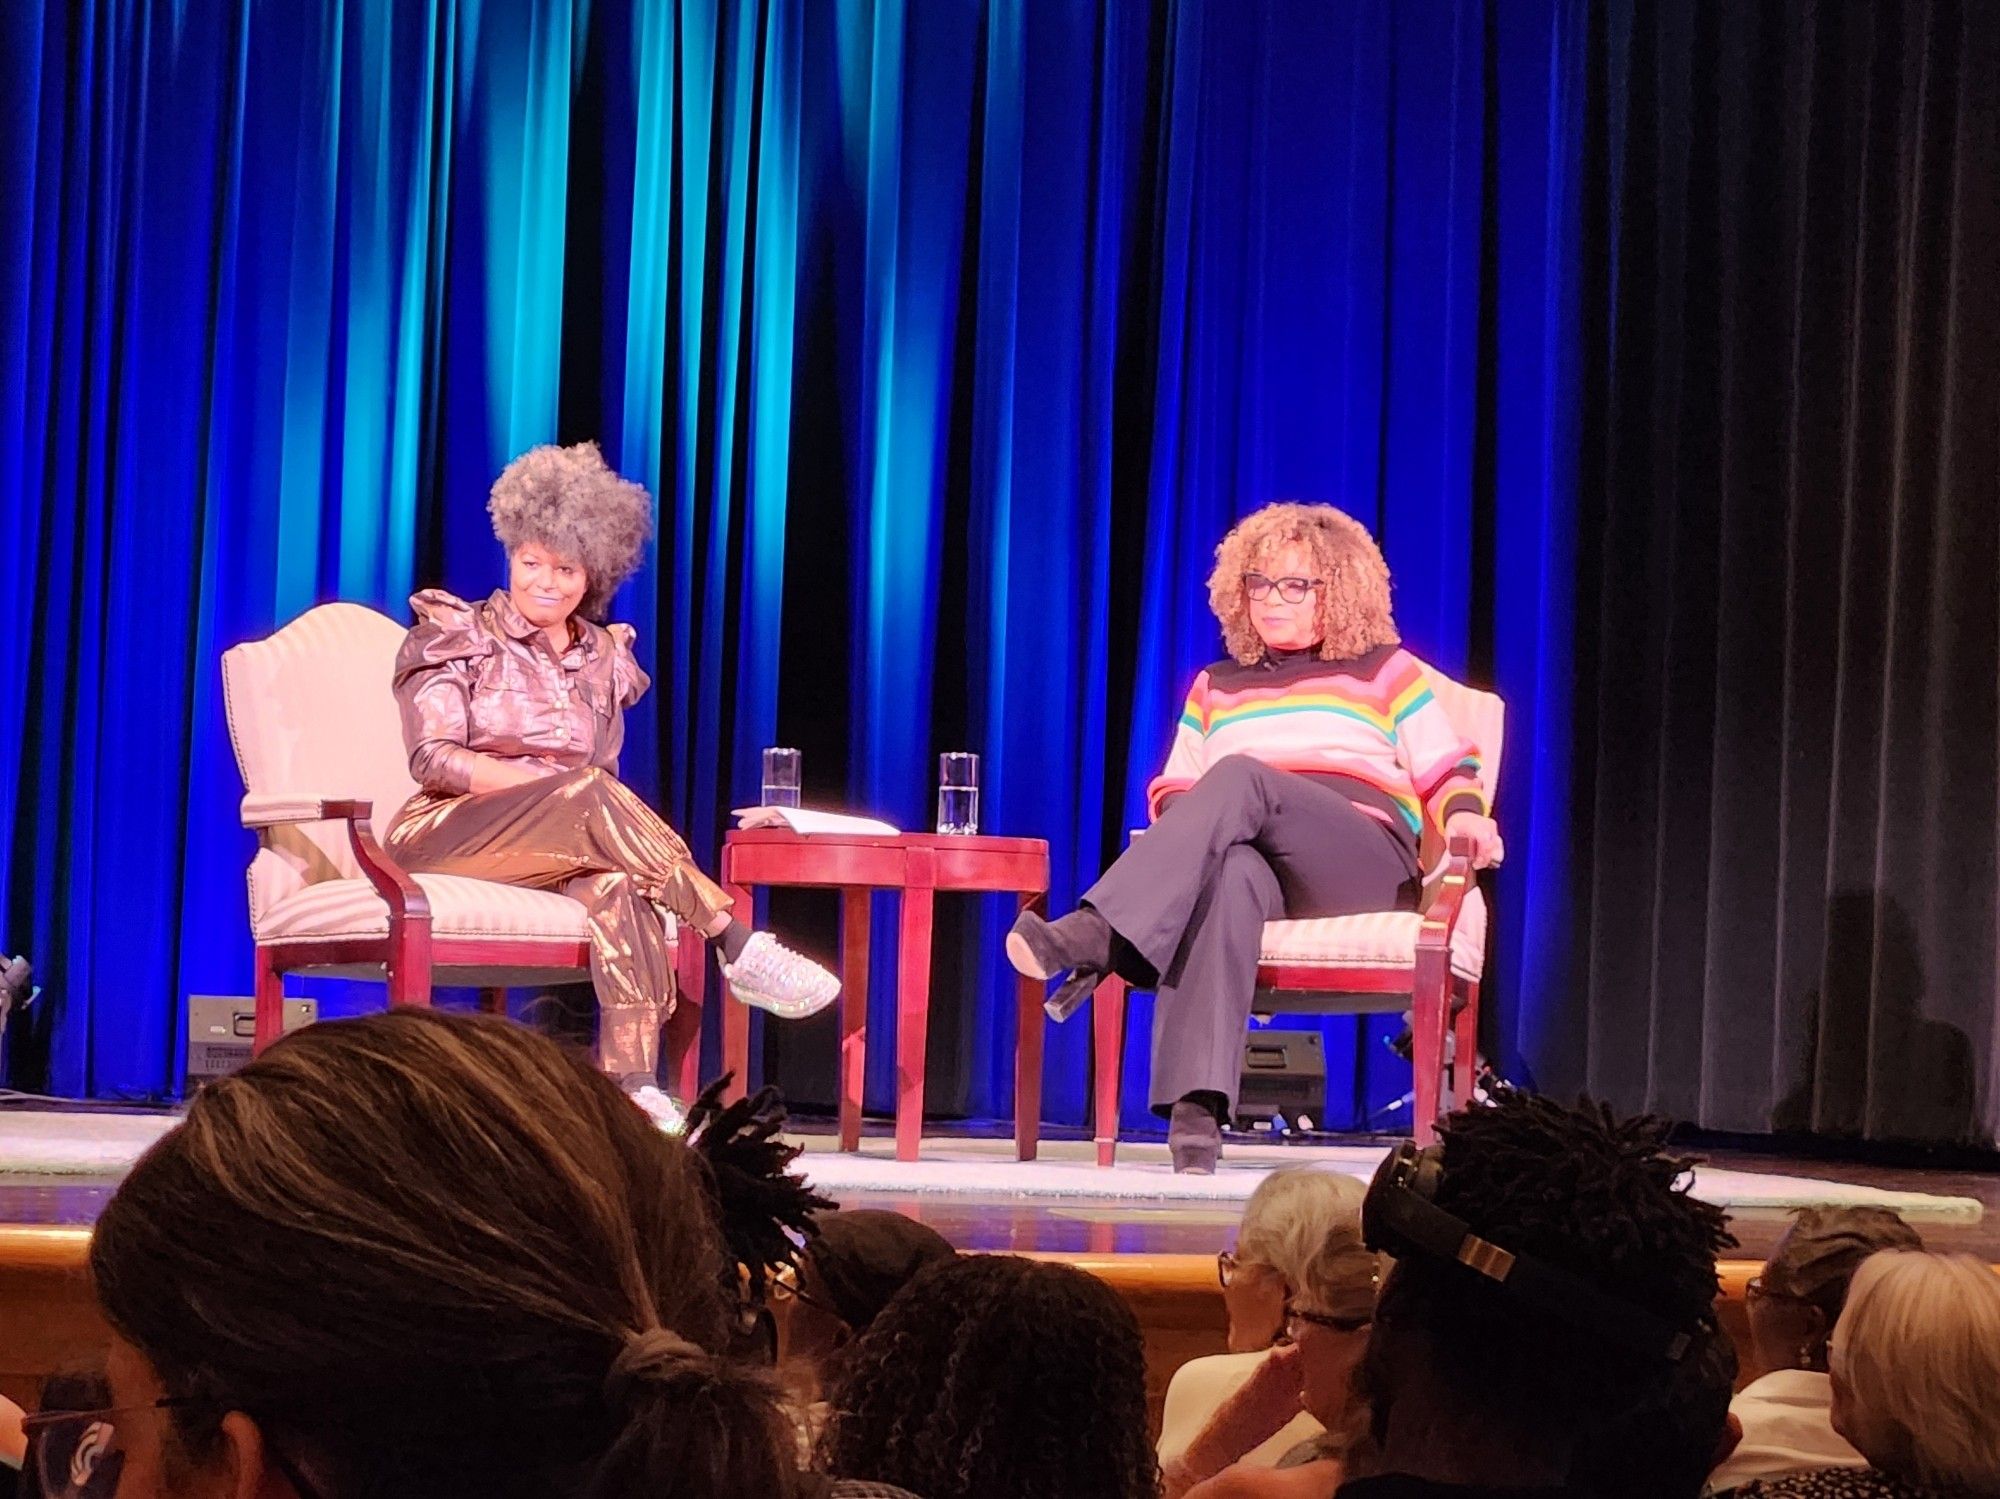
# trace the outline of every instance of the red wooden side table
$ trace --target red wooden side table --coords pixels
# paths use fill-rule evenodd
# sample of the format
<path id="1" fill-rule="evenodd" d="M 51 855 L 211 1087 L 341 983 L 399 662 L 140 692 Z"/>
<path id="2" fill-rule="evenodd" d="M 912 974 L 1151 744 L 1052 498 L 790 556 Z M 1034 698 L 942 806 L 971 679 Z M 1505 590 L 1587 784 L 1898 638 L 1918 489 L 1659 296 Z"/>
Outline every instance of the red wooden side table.
<path id="1" fill-rule="evenodd" d="M 917 1159 L 922 1129 L 935 892 L 1014 892 L 1022 909 L 1044 902 L 1049 882 L 1048 846 L 1044 840 L 995 836 L 906 833 L 890 836 L 802 835 L 783 828 L 730 830 L 724 838 L 719 880 L 747 914 L 750 886 L 834 888 L 843 892 L 838 1125 L 840 1150 L 857 1151 L 860 1141 L 870 955 L 870 896 L 875 889 L 901 891 L 898 944 L 896 1154 L 904 1162 Z M 1041 1092 L 1044 984 L 1023 978 L 1017 987 L 1017 1051 L 1015 1081 L 1015 1137 L 1019 1160 L 1037 1156 Z M 739 1093 L 748 1078 L 749 1012 L 733 1001 L 723 1006 L 723 1059 Z"/>

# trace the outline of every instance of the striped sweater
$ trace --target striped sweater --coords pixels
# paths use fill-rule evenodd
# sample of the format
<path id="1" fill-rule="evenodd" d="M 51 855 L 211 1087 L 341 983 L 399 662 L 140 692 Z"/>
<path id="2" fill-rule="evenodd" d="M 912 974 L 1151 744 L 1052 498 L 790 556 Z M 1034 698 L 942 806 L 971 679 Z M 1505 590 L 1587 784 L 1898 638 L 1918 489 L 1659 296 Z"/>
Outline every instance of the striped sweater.
<path id="1" fill-rule="evenodd" d="M 1328 778 L 1361 810 L 1380 819 L 1415 849 L 1427 827 L 1438 833 L 1452 812 L 1487 812 L 1477 748 L 1461 737 L 1433 693 L 1424 664 L 1401 647 L 1383 646 L 1353 660 L 1334 662 L 1299 654 L 1246 666 L 1228 659 L 1200 672 L 1189 693 L 1167 764 L 1148 788 L 1149 811 L 1157 818 L 1166 798 L 1187 790 L 1218 758 L 1245 754 L 1278 768 Z"/>

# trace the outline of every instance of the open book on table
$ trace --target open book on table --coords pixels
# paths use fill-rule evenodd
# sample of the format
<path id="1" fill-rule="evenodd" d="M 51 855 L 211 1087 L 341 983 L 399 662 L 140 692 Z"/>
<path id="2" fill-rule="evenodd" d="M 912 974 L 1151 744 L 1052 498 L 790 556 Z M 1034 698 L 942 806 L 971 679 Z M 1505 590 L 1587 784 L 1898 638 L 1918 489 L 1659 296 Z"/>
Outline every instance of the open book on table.
<path id="1" fill-rule="evenodd" d="M 733 809 L 733 813 L 742 828 L 787 828 L 804 835 L 818 834 L 895 837 L 901 830 L 890 824 L 876 819 L 812 809 L 766 806 Z"/>

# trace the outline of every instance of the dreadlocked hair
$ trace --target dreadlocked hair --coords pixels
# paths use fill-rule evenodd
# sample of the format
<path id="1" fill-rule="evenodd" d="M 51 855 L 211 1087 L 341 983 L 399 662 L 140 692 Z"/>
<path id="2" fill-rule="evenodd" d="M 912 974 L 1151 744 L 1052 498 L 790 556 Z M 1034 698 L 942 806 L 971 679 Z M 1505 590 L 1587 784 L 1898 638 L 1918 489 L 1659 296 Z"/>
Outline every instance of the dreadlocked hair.
<path id="1" fill-rule="evenodd" d="M 1443 1167 L 1434 1202 L 1494 1244 L 1567 1270 L 1604 1292 L 1696 1335 L 1713 1329 L 1717 1255 L 1734 1243 L 1721 1210 L 1688 1195 L 1683 1182 L 1693 1161 L 1665 1152 L 1666 1121 L 1648 1116 L 1620 1120 L 1606 1107 L 1583 1099 L 1574 1107 L 1503 1087 L 1488 1106 L 1463 1109 L 1442 1120 Z M 1572 1323 L 1528 1309 L 1464 1266 L 1412 1255 L 1399 1260 L 1383 1289 L 1363 1383 L 1380 1398 L 1390 1364 L 1419 1345 L 1424 1377 L 1452 1388 L 1459 1403 L 1529 1431 L 1551 1433 L 1616 1413 L 1668 1375 L 1666 1362 L 1631 1353 Z"/>
<path id="2" fill-rule="evenodd" d="M 771 1273 L 795 1260 L 798 1242 L 818 1235 L 813 1215 L 838 1205 L 814 1192 L 807 1181 L 789 1170 L 803 1150 L 779 1137 L 788 1117 L 781 1095 L 771 1086 L 727 1106 L 720 1101 L 734 1077 L 728 1072 L 705 1087 L 689 1108 L 688 1134 L 697 1157 L 707 1168 L 714 1209 L 729 1256 L 747 1279 L 751 1301 L 761 1301 Z"/>
<path id="3" fill-rule="evenodd" d="M 819 1467 L 836 1478 L 887 1483 L 935 1499 L 1156 1499 L 1159 1469 L 1148 1435 L 1143 1347 L 1136 1319 L 1120 1297 L 1096 1277 L 1070 1266 L 1003 1255 L 979 1255 L 934 1264 L 912 1278 L 849 1349 L 829 1395 L 831 1415 L 820 1440 Z"/>

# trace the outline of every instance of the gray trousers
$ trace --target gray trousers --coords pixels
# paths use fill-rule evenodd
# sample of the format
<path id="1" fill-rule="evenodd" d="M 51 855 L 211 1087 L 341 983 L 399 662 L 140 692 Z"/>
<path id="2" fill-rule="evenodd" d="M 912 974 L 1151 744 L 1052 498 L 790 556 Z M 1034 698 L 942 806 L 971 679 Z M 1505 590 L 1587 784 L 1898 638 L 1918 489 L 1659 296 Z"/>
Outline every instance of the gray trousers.
<path id="1" fill-rule="evenodd" d="M 1345 915 L 1416 907 L 1421 883 L 1414 855 L 1388 828 L 1323 780 L 1272 768 L 1248 756 L 1230 755 L 1216 762 L 1188 792 L 1177 797 L 1082 898 L 1118 933 L 1116 966 L 1134 986 L 1156 988 L 1150 1098 L 1158 1114 L 1192 1093 L 1218 1094 L 1234 1109 L 1263 926 L 1267 920 Z"/>

